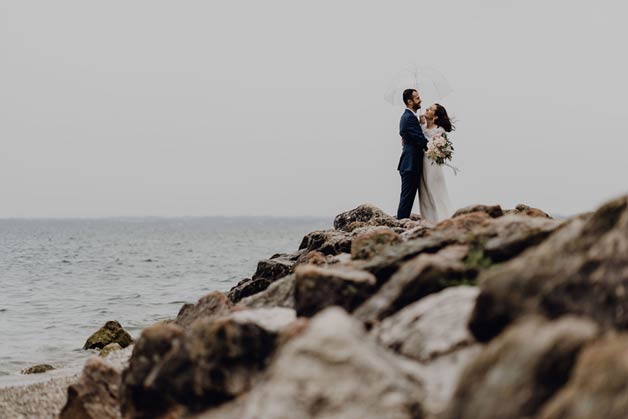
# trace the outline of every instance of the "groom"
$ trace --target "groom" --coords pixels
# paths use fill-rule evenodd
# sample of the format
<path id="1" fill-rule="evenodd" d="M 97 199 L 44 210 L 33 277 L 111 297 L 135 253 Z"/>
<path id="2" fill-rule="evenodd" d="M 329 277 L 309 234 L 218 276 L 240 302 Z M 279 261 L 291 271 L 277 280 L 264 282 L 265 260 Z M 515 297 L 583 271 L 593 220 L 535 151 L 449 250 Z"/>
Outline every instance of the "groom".
<path id="1" fill-rule="evenodd" d="M 402 182 L 400 200 L 397 215 L 397 219 L 409 218 L 412 210 L 414 199 L 418 192 L 422 173 L 424 150 L 427 146 L 428 142 L 423 133 L 416 112 L 420 109 L 421 101 L 419 94 L 416 89 L 408 89 L 403 92 L 403 99 L 406 109 L 401 117 L 400 124 L 400 134 L 402 138 L 403 148 L 398 167 Z"/>

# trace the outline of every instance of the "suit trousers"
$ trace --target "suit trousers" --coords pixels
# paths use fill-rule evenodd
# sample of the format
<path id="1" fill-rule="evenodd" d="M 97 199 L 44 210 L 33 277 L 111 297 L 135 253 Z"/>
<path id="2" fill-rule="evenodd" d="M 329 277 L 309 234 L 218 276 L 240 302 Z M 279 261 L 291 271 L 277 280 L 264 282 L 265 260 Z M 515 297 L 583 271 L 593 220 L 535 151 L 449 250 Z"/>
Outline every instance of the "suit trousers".
<path id="1" fill-rule="evenodd" d="M 399 205 L 396 218 L 401 219 L 410 217 L 415 197 L 418 195 L 420 177 L 418 172 L 410 171 L 400 171 L 401 181 L 401 192 Z"/>

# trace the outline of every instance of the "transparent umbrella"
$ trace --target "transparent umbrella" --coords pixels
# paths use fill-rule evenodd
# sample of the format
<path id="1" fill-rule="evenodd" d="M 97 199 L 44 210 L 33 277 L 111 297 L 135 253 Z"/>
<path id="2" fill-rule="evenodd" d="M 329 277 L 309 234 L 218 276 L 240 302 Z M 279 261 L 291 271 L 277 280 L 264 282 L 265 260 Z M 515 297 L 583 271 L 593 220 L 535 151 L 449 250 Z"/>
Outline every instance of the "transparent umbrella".
<path id="1" fill-rule="evenodd" d="M 415 89 L 418 91 L 424 104 L 431 104 L 442 100 L 453 91 L 449 83 L 442 73 L 432 66 L 419 66 L 413 63 L 405 66 L 396 74 L 390 82 L 383 98 L 392 105 L 404 105 L 402 97 L 403 91 L 410 88 Z"/>

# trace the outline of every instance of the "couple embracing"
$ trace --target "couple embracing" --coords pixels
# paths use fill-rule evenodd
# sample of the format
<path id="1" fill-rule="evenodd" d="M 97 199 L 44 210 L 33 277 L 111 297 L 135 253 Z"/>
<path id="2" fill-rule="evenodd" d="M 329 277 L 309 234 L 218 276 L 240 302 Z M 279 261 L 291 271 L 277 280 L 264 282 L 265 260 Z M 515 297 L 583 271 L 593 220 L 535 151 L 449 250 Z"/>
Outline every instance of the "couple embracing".
<path id="1" fill-rule="evenodd" d="M 438 137 L 445 136 L 454 128 L 444 107 L 438 104 L 431 105 L 420 118 L 417 113 L 421 107 L 421 97 L 416 89 L 408 89 L 403 92 L 403 101 L 406 107 L 400 121 L 400 132 L 403 148 L 398 167 L 402 183 L 400 201 L 397 214 L 397 219 L 410 218 L 414 197 L 418 194 L 421 215 L 430 222 L 435 223 L 451 216 L 451 206 L 445 180 L 442 166 L 436 163 L 427 156 L 425 152 L 428 148 L 428 143 Z"/>

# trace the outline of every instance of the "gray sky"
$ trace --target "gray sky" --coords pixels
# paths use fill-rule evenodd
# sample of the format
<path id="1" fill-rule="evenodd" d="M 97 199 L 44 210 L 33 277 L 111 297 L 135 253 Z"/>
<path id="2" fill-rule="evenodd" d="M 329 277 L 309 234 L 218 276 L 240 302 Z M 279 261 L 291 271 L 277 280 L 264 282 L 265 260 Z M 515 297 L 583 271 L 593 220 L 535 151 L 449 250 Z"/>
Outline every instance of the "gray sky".
<path id="1" fill-rule="evenodd" d="M 399 178 L 396 167 L 400 151 L 398 121 L 401 111 L 382 100 L 387 81 L 408 61 L 437 66 L 456 90 L 443 103 L 457 120 L 455 164 L 463 170 L 457 178 L 448 173 L 449 190 L 456 208 L 474 203 L 498 203 L 510 207 L 521 201 L 561 215 L 592 209 L 605 200 L 628 191 L 625 132 L 628 62 L 625 52 L 627 5 L 615 0 L 488 0 L 381 2 L 349 1 L 65 1 L 0 0 L 0 217 L 161 215 L 331 215 L 369 201 L 394 214 L 398 200 Z"/>

